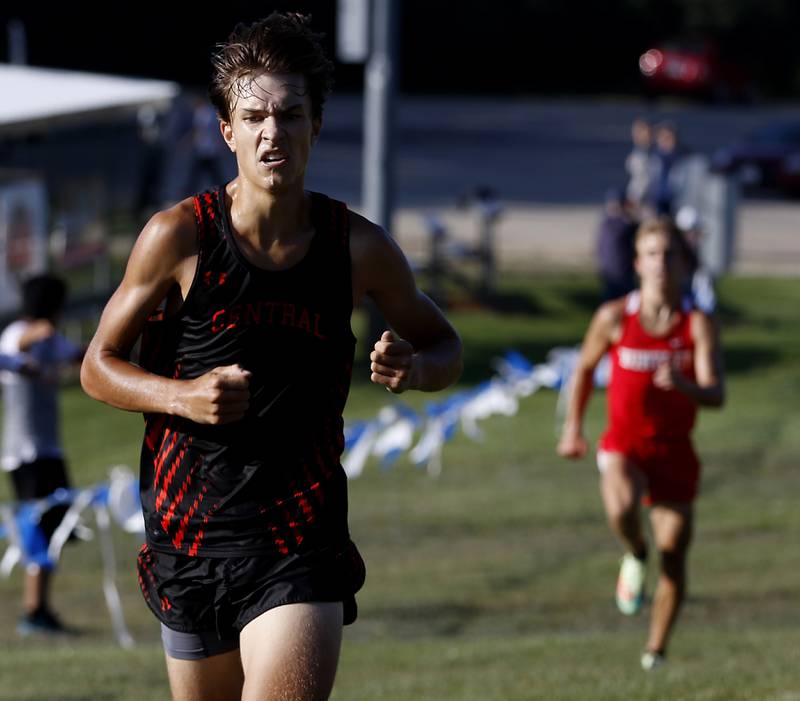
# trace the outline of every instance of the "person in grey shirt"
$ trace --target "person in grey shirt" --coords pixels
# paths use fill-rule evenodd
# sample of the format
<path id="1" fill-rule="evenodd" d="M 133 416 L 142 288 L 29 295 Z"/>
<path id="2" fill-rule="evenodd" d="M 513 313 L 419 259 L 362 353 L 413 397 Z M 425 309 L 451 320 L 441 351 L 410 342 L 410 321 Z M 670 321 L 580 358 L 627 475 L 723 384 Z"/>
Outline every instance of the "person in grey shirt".
<path id="1" fill-rule="evenodd" d="M 3 437 L 0 467 L 10 473 L 15 495 L 19 502 L 47 497 L 58 489 L 69 486 L 59 432 L 58 396 L 60 370 L 66 364 L 79 362 L 83 354 L 80 348 L 57 332 L 56 325 L 66 298 L 66 285 L 61 279 L 50 275 L 39 275 L 24 282 L 22 288 L 23 309 L 21 317 L 10 324 L 0 335 L 0 356 L 5 355 L 13 369 L 27 369 L 25 373 L 4 369 L 0 375 L 3 392 Z M 27 563 L 23 596 L 24 615 L 17 628 L 20 634 L 61 632 L 64 628 L 47 603 L 53 567 L 47 564 Z M 56 506 L 44 513 L 39 523 L 40 532 L 48 541 L 63 518 L 66 506 Z"/>

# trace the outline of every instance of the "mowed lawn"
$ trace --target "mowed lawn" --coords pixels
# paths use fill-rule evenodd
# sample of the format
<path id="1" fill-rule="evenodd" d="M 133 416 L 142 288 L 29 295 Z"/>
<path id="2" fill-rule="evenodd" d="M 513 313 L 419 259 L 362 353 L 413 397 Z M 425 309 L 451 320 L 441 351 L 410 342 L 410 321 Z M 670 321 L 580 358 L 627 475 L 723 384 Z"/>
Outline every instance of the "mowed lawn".
<path id="1" fill-rule="evenodd" d="M 592 459 L 570 464 L 554 456 L 556 394 L 546 389 L 522 401 L 516 417 L 493 417 L 482 424 L 486 437 L 478 444 L 459 434 L 445 449 L 442 476 L 433 479 L 403 458 L 389 471 L 372 464 L 350 487 L 351 531 L 368 564 L 368 581 L 359 596 L 359 621 L 346 630 L 334 701 L 404 701 L 609 699 L 800 700 L 800 325 L 800 280 L 728 279 L 720 286 L 721 313 L 728 380 L 728 405 L 721 411 L 702 411 L 696 435 L 705 470 L 691 565 L 690 596 L 674 638 L 667 667 L 647 675 L 637 667 L 648 614 L 623 619 L 612 604 L 620 550 L 604 524 Z M 98 542 L 67 547 L 55 587 L 54 605 L 80 634 L 65 640 L 19 639 L 13 631 L 19 612 L 21 571 L 0 582 L 0 700 L 155 700 L 168 698 L 157 624 L 139 597 L 133 564 L 140 541 L 117 530 L 118 578 L 127 621 L 138 645 L 130 652 L 116 646 L 101 590 L 101 562 Z M 594 280 L 578 275 L 508 279 L 501 313 L 474 309 L 450 314 L 465 340 L 467 365 L 462 388 L 491 377 L 491 359 L 511 347 L 540 362 L 552 346 L 577 344 L 597 299 Z M 94 404 L 75 387 L 64 392 L 64 435 L 75 484 L 86 485 L 106 479 L 109 466 L 120 463 L 136 466 L 142 419 Z M 383 390 L 355 381 L 347 417 L 368 418 L 391 399 Z M 594 440 L 603 426 L 604 397 L 599 392 L 590 406 L 588 433 Z M 417 395 L 401 399 L 419 409 L 436 397 Z M 8 500 L 7 483 L 1 482 L 0 500 Z"/>

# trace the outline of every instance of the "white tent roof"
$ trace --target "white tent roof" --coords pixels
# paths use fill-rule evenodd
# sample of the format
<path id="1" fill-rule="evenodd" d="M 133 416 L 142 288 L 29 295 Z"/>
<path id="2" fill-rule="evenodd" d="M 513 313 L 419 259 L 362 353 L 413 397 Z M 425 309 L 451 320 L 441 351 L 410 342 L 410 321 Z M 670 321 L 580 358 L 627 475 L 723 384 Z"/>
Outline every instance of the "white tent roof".
<path id="1" fill-rule="evenodd" d="M 160 109 L 166 108 L 179 91 L 178 85 L 172 82 L 113 76 L 100 74 L 16 65 L 0 64 L 0 126 L 0 135 L 27 133 L 49 129 L 53 127 L 78 124 L 87 119 L 93 120 L 111 118 L 148 106 Z"/>

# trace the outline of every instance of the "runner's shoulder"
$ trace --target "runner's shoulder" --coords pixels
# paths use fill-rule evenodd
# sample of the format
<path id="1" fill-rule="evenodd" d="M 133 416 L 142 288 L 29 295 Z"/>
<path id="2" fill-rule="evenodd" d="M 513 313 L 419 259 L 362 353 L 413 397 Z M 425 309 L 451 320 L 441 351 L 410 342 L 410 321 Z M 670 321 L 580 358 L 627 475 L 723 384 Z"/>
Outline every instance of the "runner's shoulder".
<path id="1" fill-rule="evenodd" d="M 351 210 L 349 215 L 350 221 L 350 243 L 351 259 L 355 268 L 359 270 L 363 269 L 373 271 L 377 273 L 396 266 L 402 254 L 398 244 L 384 228 Z"/>
<path id="2" fill-rule="evenodd" d="M 716 337 L 719 333 L 713 317 L 705 311 L 694 307 L 689 314 L 689 322 L 692 335 L 695 340 L 701 337 Z"/>
<path id="3" fill-rule="evenodd" d="M 603 327 L 612 329 L 620 325 L 622 321 L 626 304 L 626 297 L 616 299 L 605 302 L 596 310 L 594 317 L 594 323 Z"/>
<path id="4" fill-rule="evenodd" d="M 389 235 L 383 228 L 361 215 L 349 209 L 350 233 L 351 246 L 367 248 L 384 245 L 389 242 Z"/>
<path id="5" fill-rule="evenodd" d="M 184 260 L 197 254 L 197 226 L 195 217 L 193 201 L 191 197 L 179 202 L 173 206 L 155 213 L 143 228 L 136 243 L 137 252 L 148 259 L 161 258 L 172 263 Z"/>

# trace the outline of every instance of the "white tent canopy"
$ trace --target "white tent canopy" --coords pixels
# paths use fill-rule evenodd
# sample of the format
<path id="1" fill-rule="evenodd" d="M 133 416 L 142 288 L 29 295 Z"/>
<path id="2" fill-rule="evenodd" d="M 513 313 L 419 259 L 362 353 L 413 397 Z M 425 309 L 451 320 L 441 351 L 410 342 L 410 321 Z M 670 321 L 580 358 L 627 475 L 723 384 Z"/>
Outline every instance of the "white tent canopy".
<path id="1" fill-rule="evenodd" d="M 56 126 L 70 126 L 89 119 L 94 121 L 118 117 L 147 106 L 165 110 L 179 91 L 178 85 L 171 82 L 18 65 L 0 64 L 0 95 L 4 96 L 0 103 L 0 136 L 48 130 Z"/>

